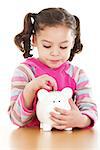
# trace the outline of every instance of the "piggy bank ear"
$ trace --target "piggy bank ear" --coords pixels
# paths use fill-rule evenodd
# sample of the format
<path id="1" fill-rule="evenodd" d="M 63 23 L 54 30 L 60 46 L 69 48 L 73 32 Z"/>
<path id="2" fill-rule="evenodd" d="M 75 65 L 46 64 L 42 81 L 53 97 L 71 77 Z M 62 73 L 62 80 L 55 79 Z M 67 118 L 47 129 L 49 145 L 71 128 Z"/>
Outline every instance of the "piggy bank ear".
<path id="1" fill-rule="evenodd" d="M 63 95 L 69 99 L 72 97 L 73 92 L 71 88 L 64 88 L 61 92 Z"/>
<path id="2" fill-rule="evenodd" d="M 47 97 L 49 92 L 48 91 L 44 89 L 40 89 L 37 94 L 38 98 L 40 101 L 44 99 L 44 97 Z"/>

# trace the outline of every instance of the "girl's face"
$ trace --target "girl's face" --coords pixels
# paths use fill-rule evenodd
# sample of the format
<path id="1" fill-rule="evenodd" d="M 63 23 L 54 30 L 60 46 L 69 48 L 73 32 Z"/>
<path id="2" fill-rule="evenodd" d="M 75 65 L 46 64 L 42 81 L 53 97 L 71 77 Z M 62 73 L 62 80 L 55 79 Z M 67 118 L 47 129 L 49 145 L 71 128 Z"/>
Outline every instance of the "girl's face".
<path id="1" fill-rule="evenodd" d="M 71 49 L 73 48 L 74 42 L 74 37 L 75 39 L 72 29 L 68 28 L 65 26 L 58 25 L 60 26 L 50 27 L 45 27 L 44 30 L 40 30 L 39 33 L 37 33 L 33 40 L 34 41 L 33 45 L 37 47 L 39 56 L 39 60 L 46 65 L 51 68 L 57 68 L 65 62 L 70 56 Z"/>

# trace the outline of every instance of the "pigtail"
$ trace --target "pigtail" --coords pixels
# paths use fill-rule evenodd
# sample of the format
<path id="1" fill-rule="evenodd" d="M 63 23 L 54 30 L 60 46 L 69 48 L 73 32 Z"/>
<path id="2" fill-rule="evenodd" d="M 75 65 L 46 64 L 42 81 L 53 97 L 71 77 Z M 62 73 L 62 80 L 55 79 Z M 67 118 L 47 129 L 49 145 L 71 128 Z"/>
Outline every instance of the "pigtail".
<path id="1" fill-rule="evenodd" d="M 70 58 L 69 56 L 69 61 L 72 61 L 73 57 L 74 57 L 75 53 L 78 53 L 82 51 L 83 45 L 81 42 L 80 37 L 80 21 L 78 17 L 76 16 L 74 16 L 74 17 L 76 21 L 76 34 L 75 43 L 73 49 L 71 51 Z"/>
<path id="2" fill-rule="evenodd" d="M 24 28 L 22 32 L 15 36 L 14 41 L 15 43 L 24 54 L 23 53 L 24 58 L 32 57 L 34 55 L 30 54 L 31 49 L 32 51 L 31 46 L 31 35 L 33 34 L 34 26 L 34 22 L 32 22 L 32 17 L 34 21 L 35 19 L 36 14 L 29 13 L 25 16 L 24 21 Z"/>
<path id="3" fill-rule="evenodd" d="M 76 53 L 78 53 L 82 51 L 83 46 L 80 39 L 80 21 L 78 17 L 70 14 L 66 11 L 64 9 L 54 8 L 47 8 L 49 9 L 45 9 L 39 12 L 38 14 L 30 13 L 27 14 L 24 19 L 24 27 L 22 32 L 17 35 L 16 35 L 14 39 L 15 43 L 24 54 L 23 53 L 24 58 L 32 57 L 32 54 L 30 54 L 31 48 L 31 38 L 32 34 L 35 34 L 41 30 L 46 26 L 52 26 L 61 24 L 64 25 L 66 24 L 66 26 L 72 29 L 75 35 L 75 42 L 73 48 L 71 49 L 71 53 L 69 59 L 67 60 L 71 61 Z"/>

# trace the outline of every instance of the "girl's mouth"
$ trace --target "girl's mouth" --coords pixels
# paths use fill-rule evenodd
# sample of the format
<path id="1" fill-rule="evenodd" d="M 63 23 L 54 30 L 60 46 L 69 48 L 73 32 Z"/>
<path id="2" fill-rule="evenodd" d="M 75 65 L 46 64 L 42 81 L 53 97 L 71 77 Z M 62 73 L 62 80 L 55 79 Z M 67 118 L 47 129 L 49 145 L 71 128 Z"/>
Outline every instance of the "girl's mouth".
<path id="1" fill-rule="evenodd" d="M 49 61 L 53 63 L 57 63 L 61 60 L 51 60 Z"/>

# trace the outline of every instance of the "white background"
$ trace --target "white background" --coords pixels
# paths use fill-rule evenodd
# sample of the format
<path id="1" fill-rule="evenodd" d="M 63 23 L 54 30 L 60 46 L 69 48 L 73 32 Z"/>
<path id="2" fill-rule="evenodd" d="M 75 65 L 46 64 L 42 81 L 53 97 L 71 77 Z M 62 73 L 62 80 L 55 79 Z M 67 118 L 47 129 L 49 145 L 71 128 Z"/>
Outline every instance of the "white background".
<path id="1" fill-rule="evenodd" d="M 85 0 L 34 0 L 3 0 L 0 4 L 0 124 L 5 125 L 9 122 L 10 123 L 8 118 L 7 111 L 10 100 L 10 81 L 15 68 L 18 64 L 24 60 L 22 54 L 17 48 L 14 44 L 13 39 L 16 34 L 22 31 L 23 25 L 23 19 L 27 12 L 34 12 L 36 13 L 42 9 L 49 7 L 62 7 L 66 9 L 71 13 L 75 15 L 79 16 L 81 23 L 81 39 L 84 45 L 84 47 L 83 52 L 75 57 L 72 63 L 79 66 L 79 67 L 84 69 L 87 73 L 90 79 L 93 91 L 93 96 L 99 108 L 100 103 L 99 100 L 99 96 L 100 72 L 100 66 L 99 68 L 100 60 L 100 46 L 99 48 L 100 40 L 99 36 L 100 32 L 100 13 L 99 0 L 91 0 L 93 1 Z"/>

